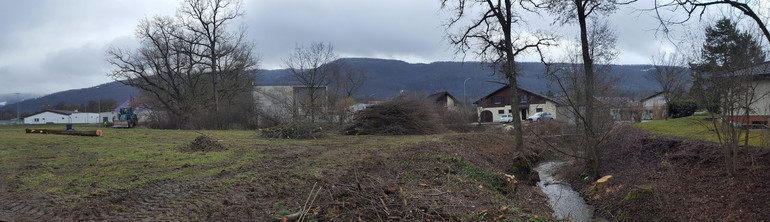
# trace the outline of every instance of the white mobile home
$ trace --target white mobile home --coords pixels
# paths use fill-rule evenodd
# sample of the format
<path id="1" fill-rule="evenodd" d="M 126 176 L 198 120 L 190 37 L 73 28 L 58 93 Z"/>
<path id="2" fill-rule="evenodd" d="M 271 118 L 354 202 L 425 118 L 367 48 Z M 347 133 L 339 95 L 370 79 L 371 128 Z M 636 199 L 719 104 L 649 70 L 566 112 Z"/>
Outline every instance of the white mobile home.
<path id="1" fill-rule="evenodd" d="M 101 122 L 99 113 L 85 113 L 74 111 L 52 110 L 46 110 L 30 115 L 24 118 L 24 124 L 81 124 L 88 123 L 93 124 Z"/>

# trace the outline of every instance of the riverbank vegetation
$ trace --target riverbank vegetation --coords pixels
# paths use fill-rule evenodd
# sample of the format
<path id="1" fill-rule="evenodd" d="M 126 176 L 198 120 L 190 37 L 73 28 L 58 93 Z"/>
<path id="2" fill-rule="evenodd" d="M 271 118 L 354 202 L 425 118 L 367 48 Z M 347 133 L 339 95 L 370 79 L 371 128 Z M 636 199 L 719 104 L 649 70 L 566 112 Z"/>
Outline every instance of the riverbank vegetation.
<path id="1" fill-rule="evenodd" d="M 602 164 L 600 169 L 601 175 L 612 175 L 612 179 L 609 183 L 597 186 L 594 181 L 586 179 L 581 172 L 582 167 L 578 164 L 572 168 L 571 172 L 564 171 L 564 175 L 576 189 L 581 191 L 589 204 L 594 205 L 603 216 L 610 219 L 622 221 L 759 221 L 770 217 L 770 212 L 766 211 L 770 193 L 770 184 L 767 180 L 770 176 L 770 151 L 764 148 L 754 147 L 741 148 L 736 159 L 736 172 L 730 175 L 726 170 L 722 149 L 718 143 L 675 137 L 650 134 L 636 127 L 622 125 L 615 128 L 598 150 Z M 680 122 L 697 121 L 692 118 L 671 121 Z"/>

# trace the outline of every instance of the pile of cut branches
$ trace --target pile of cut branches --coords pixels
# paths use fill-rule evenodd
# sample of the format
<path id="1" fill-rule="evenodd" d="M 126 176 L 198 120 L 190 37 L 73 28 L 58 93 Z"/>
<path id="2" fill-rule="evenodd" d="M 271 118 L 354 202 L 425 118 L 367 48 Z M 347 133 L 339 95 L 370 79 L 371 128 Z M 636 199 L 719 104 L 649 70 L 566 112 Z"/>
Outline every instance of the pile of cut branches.
<path id="1" fill-rule="evenodd" d="M 293 122 L 261 130 L 261 137 L 266 138 L 296 139 L 315 139 L 323 137 L 324 135 L 322 132 L 323 127 L 315 123 L 303 122 Z"/>
<path id="2" fill-rule="evenodd" d="M 441 132 L 443 130 L 438 123 L 437 116 L 430 102 L 422 99 L 398 98 L 382 104 L 373 106 L 361 111 L 354 117 L 353 124 L 344 130 L 343 133 L 349 135 L 409 135 L 432 134 Z"/>
<path id="3" fill-rule="evenodd" d="M 185 152 L 203 152 L 222 151 L 227 149 L 216 140 L 211 137 L 207 135 L 199 135 L 194 141 L 187 145 L 180 148 L 180 151 Z"/>

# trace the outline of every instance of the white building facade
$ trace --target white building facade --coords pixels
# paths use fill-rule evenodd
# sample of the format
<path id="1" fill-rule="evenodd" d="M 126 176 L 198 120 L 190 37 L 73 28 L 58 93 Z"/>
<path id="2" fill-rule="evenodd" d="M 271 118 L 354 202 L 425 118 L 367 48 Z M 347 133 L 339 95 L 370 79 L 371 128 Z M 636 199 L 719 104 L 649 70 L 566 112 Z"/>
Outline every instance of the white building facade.
<path id="1" fill-rule="evenodd" d="M 101 123 L 100 114 L 98 113 L 84 113 L 73 111 L 51 110 L 45 110 L 40 112 L 33 114 L 24 118 L 24 124 L 96 124 Z"/>

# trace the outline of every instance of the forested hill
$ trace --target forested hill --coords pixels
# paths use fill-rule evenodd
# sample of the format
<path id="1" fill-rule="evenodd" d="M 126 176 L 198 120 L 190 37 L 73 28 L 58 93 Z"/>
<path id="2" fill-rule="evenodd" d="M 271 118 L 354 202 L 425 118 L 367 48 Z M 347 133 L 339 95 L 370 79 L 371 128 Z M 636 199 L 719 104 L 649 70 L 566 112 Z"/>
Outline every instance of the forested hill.
<path id="1" fill-rule="evenodd" d="M 470 101 L 479 98 L 501 87 L 500 83 L 505 81 L 498 75 L 494 75 L 494 71 L 486 64 L 478 62 L 436 62 L 428 64 L 415 64 L 397 60 L 393 60 L 362 58 L 348 58 L 343 60 L 355 68 L 364 70 L 368 72 L 368 80 L 357 94 L 364 95 L 370 95 L 381 98 L 388 98 L 403 90 L 433 92 L 445 89 L 459 99 L 463 94 L 463 82 L 469 78 L 465 85 L 465 91 Z M 657 84 L 646 77 L 650 71 L 651 65 L 612 65 L 611 76 L 617 80 L 617 85 L 623 95 L 638 98 L 659 90 Z M 519 79 L 520 86 L 539 93 L 545 94 L 549 91 L 558 92 L 558 86 L 545 77 L 545 66 L 540 63 L 520 63 L 519 67 L 522 74 Z M 258 76 L 257 85 L 269 85 L 292 84 L 292 79 L 287 70 L 263 70 Z"/>
<path id="2" fill-rule="evenodd" d="M 465 85 L 465 91 L 469 100 L 473 101 L 501 87 L 500 82 L 504 82 L 488 65 L 478 62 L 436 62 L 428 64 L 415 64 L 397 60 L 362 58 L 345 58 L 344 61 L 354 68 L 364 70 L 368 73 L 368 79 L 357 94 L 380 99 L 386 99 L 398 94 L 401 90 L 420 91 L 431 93 L 441 90 L 447 90 L 457 98 L 461 99 L 463 95 L 463 82 L 469 78 Z M 23 101 L 20 105 L 21 112 L 32 113 L 40 110 L 46 105 L 52 106 L 59 103 L 82 104 L 92 100 L 112 98 L 121 103 L 133 95 L 138 95 L 138 90 L 116 82 L 112 82 L 88 88 L 76 89 L 59 92 Z M 611 76 L 618 79 L 617 86 L 623 90 L 624 95 L 639 98 L 658 90 L 658 85 L 645 77 L 650 69 L 651 65 L 613 65 Z M 558 92 L 557 86 L 544 77 L 544 65 L 537 63 L 520 63 L 520 86 L 538 93 L 545 94 L 549 91 Z M 292 84 L 292 79 L 287 70 L 260 70 L 257 75 L 256 85 Z M 5 106 L 0 106 L 0 110 L 15 108 L 16 104 L 8 102 Z"/>

